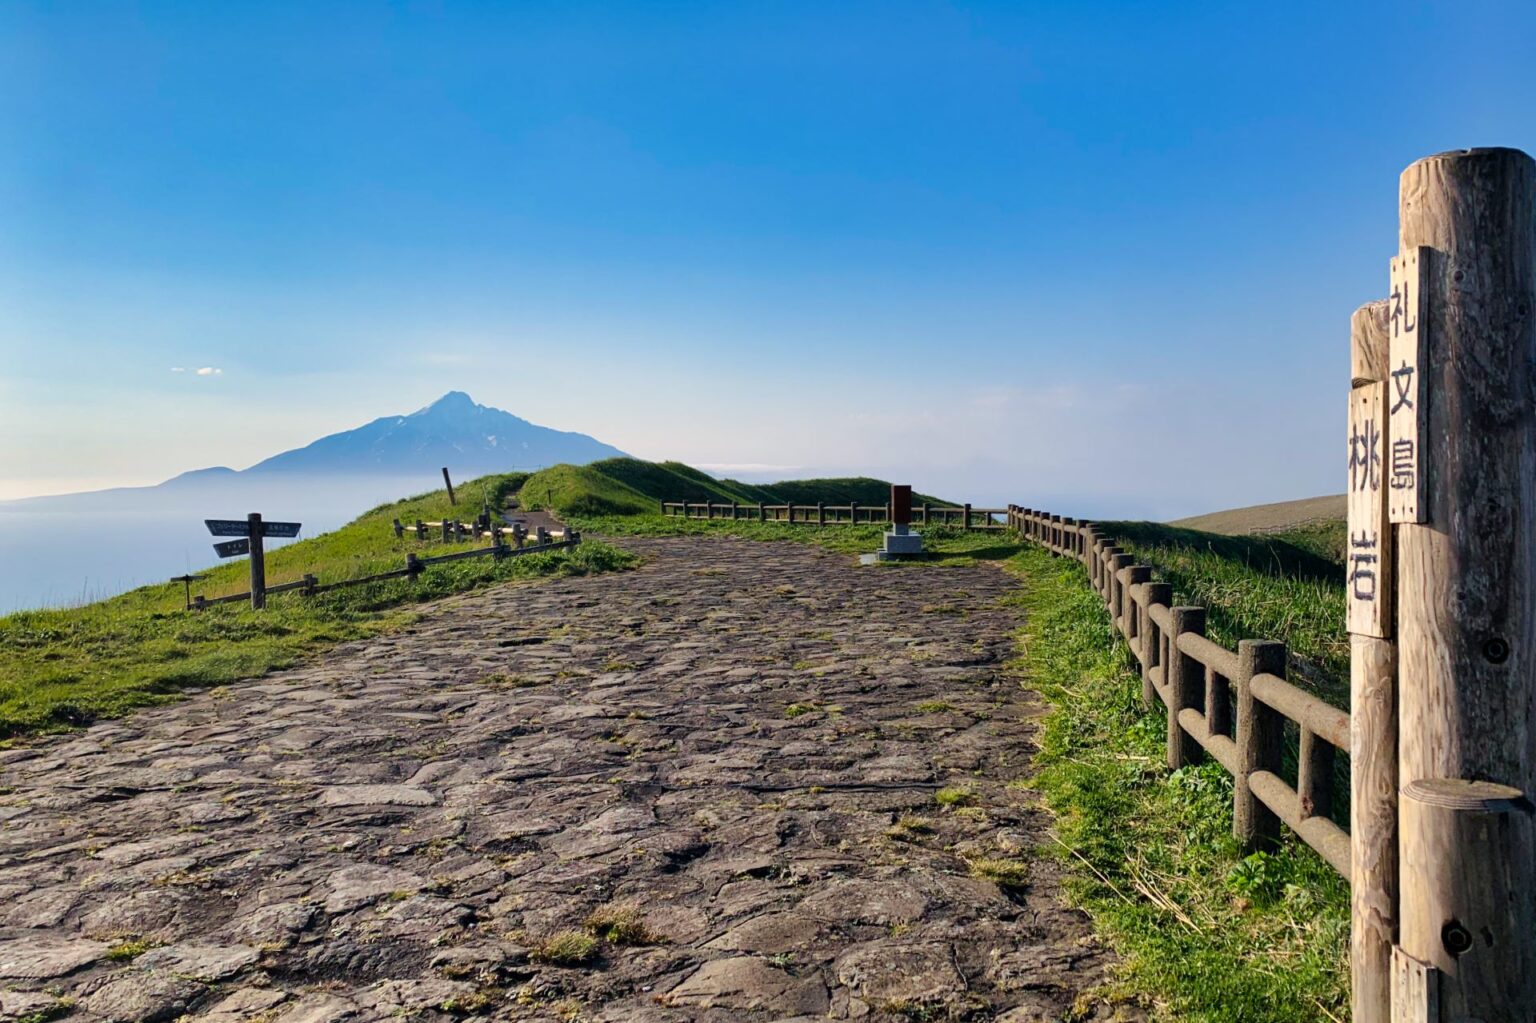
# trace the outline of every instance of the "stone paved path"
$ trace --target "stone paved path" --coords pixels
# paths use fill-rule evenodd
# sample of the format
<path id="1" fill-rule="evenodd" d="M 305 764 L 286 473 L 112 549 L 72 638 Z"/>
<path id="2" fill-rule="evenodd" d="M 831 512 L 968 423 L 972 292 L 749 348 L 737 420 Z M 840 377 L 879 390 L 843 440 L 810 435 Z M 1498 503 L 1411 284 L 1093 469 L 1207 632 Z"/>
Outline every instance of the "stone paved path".
<path id="1" fill-rule="evenodd" d="M 651 559 L 640 571 L 478 592 L 435 604 L 426 623 L 404 634 L 342 648 L 305 666 L 0 755 L 0 1017 L 66 1011 L 69 1019 L 334 1021 L 415 1018 L 759 1021 L 822 1018 L 1056 1020 L 1101 978 L 1106 962 L 1079 915 L 1061 907 L 1052 864 L 1029 856 L 1047 838 L 1028 791 L 1005 787 L 1028 768 L 1034 707 L 1001 673 L 1018 613 L 1000 604 L 1010 580 L 991 566 L 855 569 L 846 558 L 799 545 L 680 539 L 624 541 Z M 595 911 L 608 935 L 582 964 L 552 962 L 560 932 L 582 931 Z M 960 805 L 939 806 L 937 790 L 965 788 Z M 1108 1012 L 1085 999 L 1082 1019 Z"/>

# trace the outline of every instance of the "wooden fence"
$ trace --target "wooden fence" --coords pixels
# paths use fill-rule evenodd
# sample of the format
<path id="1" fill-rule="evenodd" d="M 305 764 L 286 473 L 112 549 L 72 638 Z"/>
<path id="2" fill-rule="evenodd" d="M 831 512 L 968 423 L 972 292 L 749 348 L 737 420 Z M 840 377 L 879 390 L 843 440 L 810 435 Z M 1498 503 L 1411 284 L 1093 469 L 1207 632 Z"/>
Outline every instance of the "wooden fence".
<path id="1" fill-rule="evenodd" d="M 754 504 L 699 502 L 664 502 L 660 503 L 661 515 L 706 520 L 721 519 L 731 521 L 742 520 L 824 526 L 891 522 L 890 504 L 859 504 L 831 505 L 823 503 L 809 504 Z M 913 525 L 956 525 L 965 530 L 1004 530 L 1008 528 L 1006 508 L 976 508 L 969 504 L 957 506 L 941 506 L 925 503 L 913 506 Z"/>
<path id="2" fill-rule="evenodd" d="M 1170 584 L 1154 580 L 1152 566 L 1132 564 L 1133 558 L 1091 524 L 1016 506 L 1007 509 L 1007 525 L 1055 553 L 1082 561 L 1113 622 L 1139 663 L 1145 701 L 1149 708 L 1159 699 L 1167 709 L 1167 762 L 1170 770 L 1184 766 L 1204 750 L 1234 778 L 1234 834 L 1250 851 L 1276 842 L 1282 821 L 1348 880 L 1351 874 L 1350 835 L 1332 820 L 1336 750 L 1350 750 L 1350 715 L 1287 682 L 1286 644 L 1265 640 L 1242 640 L 1234 652 L 1205 637 L 1206 609 L 1195 606 L 1174 606 Z M 1295 783 L 1286 779 L 1286 721 L 1294 723 L 1297 737 Z"/>
<path id="3" fill-rule="evenodd" d="M 322 584 L 310 573 L 292 582 L 265 587 L 265 595 L 291 591 L 296 591 L 307 597 L 346 587 L 398 578 L 405 578 L 414 581 L 424 570 L 433 565 L 487 556 L 499 559 L 575 547 L 580 543 L 580 534 L 573 530 L 566 529 L 563 539 L 556 541 L 541 527 L 537 532 L 538 542 L 530 546 L 523 545 L 524 531 L 516 536 L 516 546 L 509 546 L 502 537 L 513 530 L 499 528 L 488 532 L 493 541 L 491 546 L 428 557 L 407 553 L 404 568 Z M 199 610 L 213 605 L 249 601 L 252 594 L 248 591 L 214 598 L 192 597 L 190 610 Z M 397 520 L 397 536 L 402 534 Z"/>
<path id="4" fill-rule="evenodd" d="M 397 538 L 403 538 L 410 532 L 417 540 L 426 540 L 438 535 L 443 542 L 464 542 L 468 539 L 491 537 L 494 541 L 510 539 L 517 548 L 522 548 L 531 534 L 525 525 L 520 524 L 491 526 L 488 516 L 483 515 L 470 522 L 452 520 L 423 521 L 419 519 L 409 526 L 396 519 L 392 520 L 392 527 Z M 568 529 L 548 530 L 540 525 L 533 533 L 538 544 L 547 543 L 554 535 L 564 538 Z"/>

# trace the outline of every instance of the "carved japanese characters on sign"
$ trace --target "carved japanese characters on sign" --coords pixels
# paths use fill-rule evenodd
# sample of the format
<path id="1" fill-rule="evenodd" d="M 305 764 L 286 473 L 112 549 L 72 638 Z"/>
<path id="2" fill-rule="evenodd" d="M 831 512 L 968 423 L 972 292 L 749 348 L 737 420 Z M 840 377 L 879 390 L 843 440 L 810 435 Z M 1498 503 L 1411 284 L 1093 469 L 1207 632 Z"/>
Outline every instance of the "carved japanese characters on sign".
<path id="1" fill-rule="evenodd" d="M 1419 247 L 1391 260 L 1389 303 L 1389 353 L 1386 430 L 1391 441 L 1388 462 L 1388 518 L 1391 523 L 1416 523 L 1426 521 L 1425 478 L 1421 444 L 1426 411 L 1424 371 L 1427 361 L 1425 353 L 1425 296 L 1424 277 L 1429 265 L 1429 251 Z"/>
<path id="2" fill-rule="evenodd" d="M 1387 637 L 1392 589 L 1390 577 L 1391 536 L 1385 513 L 1390 480 L 1384 406 L 1390 392 L 1390 384 L 1372 383 L 1355 388 L 1350 395 L 1348 424 L 1347 505 L 1348 510 L 1346 564 L 1347 630 L 1353 634 Z"/>

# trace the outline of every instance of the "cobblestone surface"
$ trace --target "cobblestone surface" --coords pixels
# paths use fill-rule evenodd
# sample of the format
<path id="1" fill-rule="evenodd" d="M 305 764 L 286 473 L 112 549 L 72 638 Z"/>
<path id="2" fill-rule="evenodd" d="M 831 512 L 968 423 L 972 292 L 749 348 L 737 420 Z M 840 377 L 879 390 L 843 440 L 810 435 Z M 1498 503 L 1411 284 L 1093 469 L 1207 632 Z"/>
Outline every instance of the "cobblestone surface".
<path id="1" fill-rule="evenodd" d="M 1036 706 L 1001 674 L 1018 613 L 1000 603 L 1011 581 L 992 566 L 855 568 L 848 558 L 802 546 L 708 539 L 624 540 L 650 560 L 639 571 L 484 591 L 433 604 L 424 623 L 402 634 L 340 648 L 304 666 L 0 754 L 0 1019 L 67 1011 L 69 1019 L 323 1022 L 410 1018 L 762 1021 L 837 1018 L 1031 1021 L 1109 1015 L 1081 994 L 1101 980 L 1106 961 L 1079 914 L 1062 907 L 1052 862 L 1032 857 L 1047 824 L 1028 791 L 1005 784 L 1027 772 Z M 586 962 L 551 962 L 587 951 L 562 931 L 586 932 L 594 911 L 609 917 Z M 946 808 L 934 798 L 942 787 L 966 791 Z"/>

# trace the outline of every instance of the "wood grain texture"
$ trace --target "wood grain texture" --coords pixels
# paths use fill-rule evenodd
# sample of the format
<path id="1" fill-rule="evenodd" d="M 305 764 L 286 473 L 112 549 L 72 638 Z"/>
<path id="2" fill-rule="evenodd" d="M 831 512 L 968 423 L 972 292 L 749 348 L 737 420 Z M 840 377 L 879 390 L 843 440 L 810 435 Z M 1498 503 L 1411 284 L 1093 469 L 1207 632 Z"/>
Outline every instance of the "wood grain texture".
<path id="1" fill-rule="evenodd" d="M 1361 306 L 1351 316 L 1351 387 L 1372 382 L 1386 381 L 1388 306 L 1387 300 L 1377 300 Z"/>
<path id="2" fill-rule="evenodd" d="M 1536 162 L 1516 150 L 1482 149 L 1447 153 L 1421 160 L 1404 171 L 1400 185 L 1401 251 L 1427 245 L 1426 402 L 1422 455 L 1426 486 L 1423 524 L 1398 525 L 1399 778 L 1404 786 L 1428 779 L 1474 779 L 1502 783 L 1529 795 L 1536 787 L 1536 505 L 1536 320 Z M 1400 822 L 1402 947 L 1423 963 L 1441 961 L 1440 923 L 1426 917 L 1425 905 L 1442 905 L 1453 894 L 1436 888 L 1476 870 L 1529 920 L 1536 893 L 1536 858 L 1527 844 L 1520 852 L 1502 844 L 1472 851 L 1431 835 L 1413 839 L 1406 799 Z M 1445 976 L 1441 999 L 1489 1022 L 1536 1018 L 1536 993 L 1524 981 L 1515 993 L 1468 989 L 1456 975 Z M 1536 979 L 1536 934 L 1501 948 L 1503 976 Z M 1436 855 L 1468 857 L 1452 867 L 1409 853 L 1426 847 Z M 1516 854 L 1514 863 L 1493 864 L 1490 855 Z"/>
<path id="3" fill-rule="evenodd" d="M 1515 788 L 1490 782 L 1431 779 L 1411 782 L 1403 788 L 1400 815 L 1404 894 L 1401 926 L 1403 950 L 1439 971 L 1441 1020 L 1479 1020 L 1485 1023 L 1530 1023 L 1530 1006 L 1536 1003 L 1536 973 L 1522 968 L 1521 960 L 1536 928 L 1532 899 L 1521 897 L 1534 851 L 1532 804 Z"/>
<path id="4" fill-rule="evenodd" d="M 1396 647 L 1391 638 L 1355 634 L 1351 639 L 1350 821 L 1351 843 L 1351 1008 L 1353 1023 L 1388 1023 L 1392 1019 L 1393 953 L 1398 917 L 1398 842 L 1397 821 L 1398 719 Z M 1384 385 L 1389 344 L 1388 302 L 1378 301 L 1363 305 L 1351 316 L 1351 386 Z M 1396 552 L 1392 528 L 1385 527 L 1383 553 L 1391 580 L 1390 564 Z M 1389 607 L 1384 618 L 1384 637 L 1393 636 L 1394 618 Z"/>
<path id="5" fill-rule="evenodd" d="M 1361 636 L 1351 636 L 1351 919 L 1352 1019 L 1357 1023 L 1387 1023 L 1391 1019 L 1389 997 L 1392 949 L 1396 938 L 1398 899 L 1396 647 L 1390 640 Z"/>
<path id="6" fill-rule="evenodd" d="M 1270 848 L 1279 841 L 1281 823 L 1279 816 L 1253 796 L 1248 777 L 1259 770 L 1279 775 L 1282 769 L 1284 735 L 1282 715 L 1253 698 L 1251 682 L 1256 673 L 1271 674 L 1283 679 L 1287 670 L 1286 644 L 1264 640 L 1241 640 L 1238 647 L 1238 669 L 1232 679 L 1236 692 L 1236 738 L 1238 765 L 1234 779 L 1234 835 L 1249 851 Z"/>

